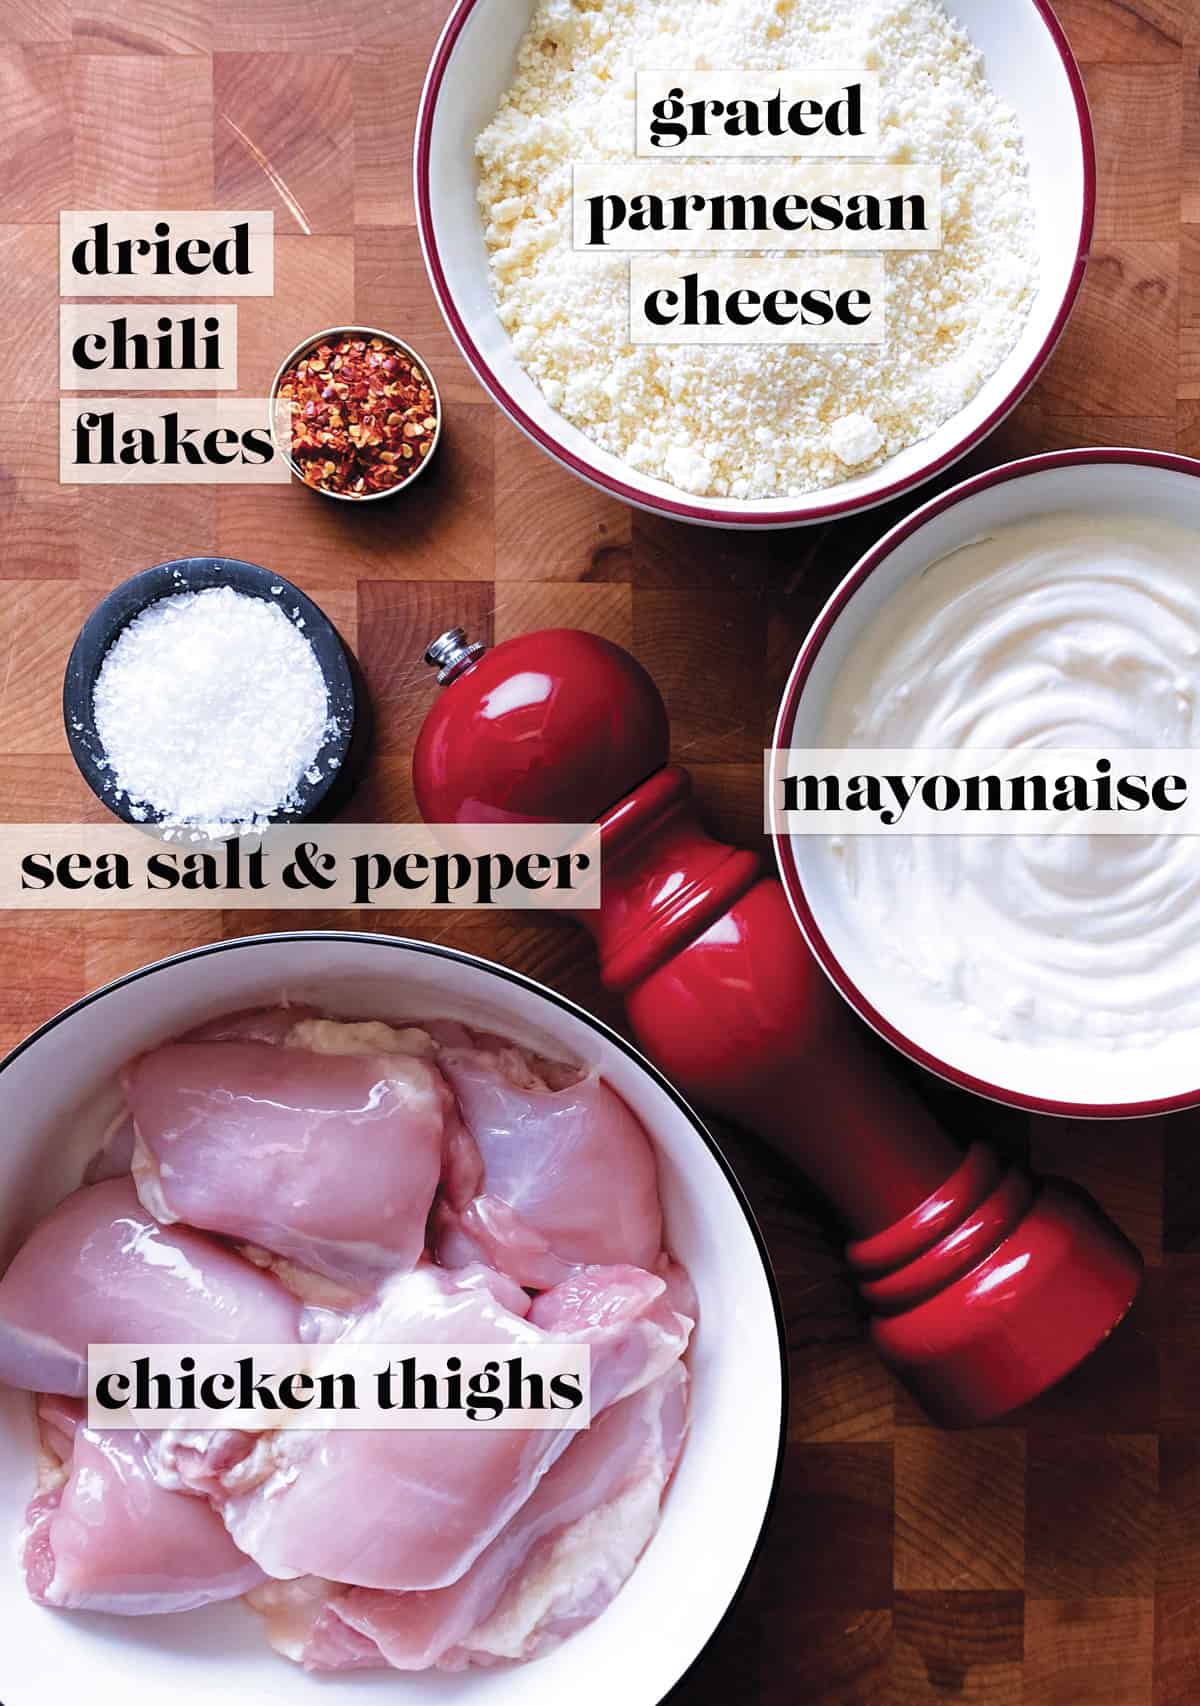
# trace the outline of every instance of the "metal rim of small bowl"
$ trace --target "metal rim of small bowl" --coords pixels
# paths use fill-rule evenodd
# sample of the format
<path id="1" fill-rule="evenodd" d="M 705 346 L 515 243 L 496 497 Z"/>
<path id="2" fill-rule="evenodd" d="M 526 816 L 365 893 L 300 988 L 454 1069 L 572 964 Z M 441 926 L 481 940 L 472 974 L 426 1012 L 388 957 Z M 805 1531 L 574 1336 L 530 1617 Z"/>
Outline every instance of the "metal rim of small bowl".
<path id="1" fill-rule="evenodd" d="M 441 395 L 430 365 L 414 347 L 392 333 L 380 328 L 361 325 L 344 325 L 324 329 L 305 338 L 288 353 L 278 367 L 269 391 L 269 429 L 275 448 L 302 485 L 324 497 L 357 504 L 392 497 L 409 488 L 425 471 L 436 455 L 442 434 L 443 412 Z M 279 402 L 279 388 L 288 369 L 318 344 L 349 336 L 378 337 L 409 357 L 426 376 L 434 399 L 436 422 L 430 450 L 417 467 L 403 480 L 381 490 L 358 494 L 331 490 L 304 480 L 302 469 L 296 460 L 281 443 L 276 428 L 276 413 Z"/>
<path id="2" fill-rule="evenodd" d="M 220 587 L 296 610 L 304 622 L 299 630 L 311 645 L 326 688 L 330 718 L 336 719 L 336 731 L 323 741 L 313 761 L 321 767 L 320 781 L 310 784 L 303 776 L 295 791 L 296 807 L 272 814 L 273 823 L 304 822 L 315 816 L 343 780 L 361 705 L 346 644 L 327 614 L 294 584 L 262 566 L 239 559 L 208 555 L 168 560 L 139 572 L 111 590 L 87 616 L 74 642 L 64 674 L 62 700 L 65 732 L 74 761 L 95 797 L 119 819 L 153 833 L 160 819 L 134 817 L 129 795 L 115 784 L 95 722 L 94 691 L 103 661 L 123 630 L 150 606 L 170 597 Z"/>

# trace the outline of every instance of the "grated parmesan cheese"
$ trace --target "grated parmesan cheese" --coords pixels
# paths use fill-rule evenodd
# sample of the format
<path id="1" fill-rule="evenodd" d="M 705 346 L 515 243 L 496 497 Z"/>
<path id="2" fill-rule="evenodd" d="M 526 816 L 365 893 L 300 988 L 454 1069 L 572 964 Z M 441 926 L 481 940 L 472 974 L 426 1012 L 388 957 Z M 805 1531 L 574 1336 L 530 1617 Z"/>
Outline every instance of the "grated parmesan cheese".
<path id="1" fill-rule="evenodd" d="M 479 197 L 497 310 L 518 359 L 552 406 L 595 442 L 640 472 L 694 494 L 749 499 L 795 497 L 870 469 L 928 435 L 965 405 L 1010 352 L 1020 335 L 1036 287 L 1035 226 L 1019 124 L 986 84 L 981 57 L 936 0 L 540 0 L 519 53 L 515 81 L 477 142 Z M 571 175 L 576 162 L 634 159 L 634 72 L 654 66 L 724 69 L 734 65 L 756 71 L 825 63 L 881 72 L 881 155 L 888 163 L 939 163 L 943 171 L 943 249 L 887 254 L 887 340 L 880 346 L 631 346 L 628 255 L 574 252 L 571 239 Z"/>

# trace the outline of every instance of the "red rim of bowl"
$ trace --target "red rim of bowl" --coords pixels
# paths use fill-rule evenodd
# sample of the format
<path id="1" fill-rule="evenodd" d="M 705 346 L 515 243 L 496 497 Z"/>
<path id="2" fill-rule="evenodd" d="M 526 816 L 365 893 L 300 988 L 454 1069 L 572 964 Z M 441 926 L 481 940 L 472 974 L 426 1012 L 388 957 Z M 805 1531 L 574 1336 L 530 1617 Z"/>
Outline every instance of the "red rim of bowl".
<path id="1" fill-rule="evenodd" d="M 1051 328 L 1026 370 L 999 405 L 961 442 L 918 471 L 864 497 L 831 502 L 799 510 L 744 510 L 733 513 L 656 495 L 630 485 L 587 462 L 558 441 L 517 403 L 482 356 L 457 308 L 448 285 L 433 227 L 429 174 L 434 116 L 449 61 L 467 20 L 481 0 L 459 0 L 437 43 L 423 86 L 415 138 L 414 181 L 418 230 L 427 271 L 443 316 L 459 348 L 481 384 L 521 430 L 542 449 L 588 483 L 640 509 L 691 522 L 737 528 L 781 528 L 826 521 L 871 509 L 919 486 L 962 458 L 1009 415 L 1034 381 L 1059 341 L 1082 285 L 1094 226 L 1097 180 L 1094 135 L 1082 77 L 1063 30 L 1051 8 L 1050 0 L 1031 0 L 1059 55 L 1073 95 L 1079 128 L 1084 180 L 1081 222 L 1070 280 Z"/>
<path id="2" fill-rule="evenodd" d="M 1132 448 L 1070 450 L 1046 453 L 1003 464 L 965 481 L 927 502 L 887 532 L 844 578 L 814 622 L 798 654 L 781 702 L 773 739 L 775 747 L 787 747 L 805 685 L 821 648 L 855 593 L 898 546 L 938 516 L 983 490 L 1055 468 L 1134 463 L 1200 478 L 1200 461 L 1170 453 Z M 859 1016 L 906 1057 L 950 1083 L 1003 1104 L 1038 1113 L 1085 1118 L 1138 1118 L 1179 1111 L 1200 1104 L 1200 1089 L 1162 1099 L 1117 1103 L 1083 1103 L 1050 1099 L 996 1085 L 943 1060 L 916 1043 L 881 1014 L 842 966 L 819 928 L 805 892 L 790 836 L 772 831 L 782 881 L 795 919 L 824 973 Z"/>

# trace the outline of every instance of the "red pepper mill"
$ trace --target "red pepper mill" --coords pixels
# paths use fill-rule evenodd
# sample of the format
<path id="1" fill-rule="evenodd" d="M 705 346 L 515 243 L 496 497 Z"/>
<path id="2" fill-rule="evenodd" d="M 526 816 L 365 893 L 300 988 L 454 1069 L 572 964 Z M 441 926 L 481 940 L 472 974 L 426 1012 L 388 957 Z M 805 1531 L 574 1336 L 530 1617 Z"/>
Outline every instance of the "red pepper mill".
<path id="1" fill-rule="evenodd" d="M 810 955 L 777 879 L 763 872 L 758 855 L 714 842 L 696 820 L 687 772 L 670 766 L 665 705 L 649 676 L 627 652 L 589 633 L 561 628 L 531 633 L 486 649 L 455 628 L 432 643 L 426 655 L 446 691 L 424 722 L 413 757 L 418 808 L 429 823 L 601 822 L 604 905 L 579 917 L 596 938 L 605 985 L 623 995 L 632 1027 L 646 1052 L 695 1100 L 758 1132 L 801 1167 L 843 1217 L 853 1239 L 846 1253 L 872 1317 L 872 1336 L 882 1356 L 934 1416 L 950 1424 L 983 1423 L 1030 1399 L 1069 1372 L 1106 1338 L 1130 1307 L 1142 1279 L 1140 1255 L 1088 1196 L 1059 1179 L 1035 1180 L 979 1142 L 963 1152 L 889 1068 L 884 1048 L 859 1023 Z"/>

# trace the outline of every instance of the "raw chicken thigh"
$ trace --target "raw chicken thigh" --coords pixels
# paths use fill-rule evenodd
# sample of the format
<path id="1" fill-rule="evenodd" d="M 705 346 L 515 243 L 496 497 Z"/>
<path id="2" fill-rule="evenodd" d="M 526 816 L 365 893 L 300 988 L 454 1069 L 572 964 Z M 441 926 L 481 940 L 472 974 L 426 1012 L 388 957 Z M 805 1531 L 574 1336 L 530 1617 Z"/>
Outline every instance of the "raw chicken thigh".
<path id="1" fill-rule="evenodd" d="M 602 1612 L 629 1577 L 653 1535 L 687 1429 L 689 1377 L 683 1360 L 698 1311 L 690 1279 L 664 1246 L 654 1149 L 633 1112 L 594 1072 L 552 1063 L 449 1019 L 408 1026 L 328 1019 L 311 1008 L 276 1005 L 221 1016 L 132 1060 L 122 1077 L 128 1105 L 111 1124 L 80 1188 L 37 1226 L 0 1280 L 0 1380 L 37 1393 L 43 1464 L 21 1554 L 30 1596 L 49 1607 L 143 1616 L 245 1595 L 280 1652 L 312 1669 L 453 1669 L 533 1658 Z M 498 1346 L 503 1354 L 558 1343 L 590 1346 L 590 1429 L 465 1426 L 456 1429 L 299 1427 L 168 1429 L 149 1433 L 86 1426 L 87 1344 L 285 1345 L 318 1341 L 354 1345 Z"/>
<path id="2" fill-rule="evenodd" d="M 260 1041 L 231 1041 L 170 1043 L 138 1059 L 127 1072 L 126 1089 L 137 1135 L 133 1169 L 141 1200 L 161 1222 L 181 1221 L 264 1247 L 342 1285 L 364 1288 L 391 1272 L 412 1270 L 423 1251 L 427 1219 L 441 1174 L 450 1099 L 440 1075 L 426 1062 L 407 1055 L 324 1054 Z"/>
<path id="3" fill-rule="evenodd" d="M 238 1546 L 276 1578 L 316 1575 L 350 1584 L 396 1590 L 443 1587 L 458 1580 L 527 1500 L 547 1470 L 573 1440 L 569 1430 L 478 1430 L 453 1434 L 413 1430 L 277 1432 L 266 1437 L 248 1458 L 232 1467 L 225 1497 L 204 1471 L 199 1484 L 214 1500 Z M 427 1266 L 386 1284 L 375 1306 L 348 1329 L 344 1342 L 497 1344 L 519 1348 L 549 1341 L 578 1340 L 590 1343 L 592 1416 L 654 1380 L 679 1360 L 692 1325 L 663 1304 L 664 1281 L 633 1269 L 587 1270 L 586 1304 L 548 1294 L 533 1303 L 488 1269 L 468 1269 L 456 1274 Z M 519 1299 L 529 1318 L 510 1307 Z"/>
<path id="4" fill-rule="evenodd" d="M 486 1036 L 473 1045 L 442 1047 L 437 1058 L 452 1087 L 466 1127 L 477 1146 L 484 1170 L 481 1190 L 468 1201 L 443 1200 L 437 1218 L 437 1257 L 448 1266 L 482 1259 L 529 1287 L 552 1287 L 580 1265 L 626 1263 L 652 1269 L 661 1251 L 662 1228 L 654 1155 L 642 1127 L 625 1103 L 594 1073 L 545 1068 L 508 1043 Z"/>
<path id="5" fill-rule="evenodd" d="M 180 1040 L 187 1042 L 253 1041 L 284 1045 L 299 1025 L 318 1017 L 316 1010 L 306 1006 L 276 1006 L 240 1010 L 232 1014 L 222 1015 L 191 1030 Z"/>
<path id="6" fill-rule="evenodd" d="M 245 1594 L 263 1581 L 262 1572 L 237 1549 L 217 1516 L 205 1502 L 162 1491 L 147 1469 L 148 1439 L 143 1433 L 95 1431 L 84 1425 L 82 1404 L 75 1412 L 60 1403 L 41 1415 L 43 1436 L 58 1455 L 66 1448 L 63 1483 L 37 1496 L 29 1507 L 22 1557 L 29 1593 L 41 1603 L 61 1608 L 138 1615 L 183 1611 Z"/>
<path id="7" fill-rule="evenodd" d="M 82 1396 L 86 1390 L 86 1359 L 88 1343 L 288 1343 L 300 1337 L 300 1311 L 297 1301 L 272 1278 L 213 1240 L 186 1227 L 162 1228 L 143 1208 L 128 1177 L 81 1188 L 63 1201 L 32 1233 L 0 1280 L 0 1381 L 28 1390 Z"/>
<path id="8" fill-rule="evenodd" d="M 587 1432 L 578 1434 L 540 1482 L 519 1513 L 454 1584 L 437 1590 L 396 1594 L 358 1588 L 315 1604 L 316 1613 L 297 1656 L 311 1669 L 361 1668 L 372 1656 L 347 1637 L 347 1629 L 368 1640 L 375 1650 L 373 1664 L 405 1670 L 462 1668 L 474 1659 L 530 1658 L 599 1613 L 626 1581 L 658 1523 L 660 1502 L 683 1443 L 686 1425 L 686 1369 L 678 1361 L 656 1380 L 608 1409 Z"/>

